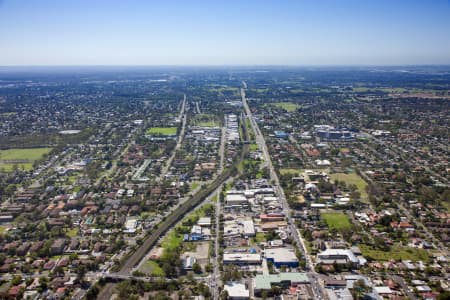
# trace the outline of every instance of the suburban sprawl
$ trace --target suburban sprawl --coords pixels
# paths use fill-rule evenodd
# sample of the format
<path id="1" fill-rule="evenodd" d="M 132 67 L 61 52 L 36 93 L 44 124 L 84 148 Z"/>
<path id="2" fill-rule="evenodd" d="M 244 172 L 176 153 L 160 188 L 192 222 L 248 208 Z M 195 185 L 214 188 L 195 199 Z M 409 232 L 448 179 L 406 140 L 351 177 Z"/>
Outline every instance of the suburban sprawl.
<path id="1" fill-rule="evenodd" d="M 210 68 L 206 67 L 115 68 L 109 67 L 64 68 L 50 69 L 0 68 L 0 299 L 230 299 L 234 300 L 257 299 L 293 300 L 298 299 L 450 299 L 450 69 L 446 67 L 313 68 L 249 67 Z"/>

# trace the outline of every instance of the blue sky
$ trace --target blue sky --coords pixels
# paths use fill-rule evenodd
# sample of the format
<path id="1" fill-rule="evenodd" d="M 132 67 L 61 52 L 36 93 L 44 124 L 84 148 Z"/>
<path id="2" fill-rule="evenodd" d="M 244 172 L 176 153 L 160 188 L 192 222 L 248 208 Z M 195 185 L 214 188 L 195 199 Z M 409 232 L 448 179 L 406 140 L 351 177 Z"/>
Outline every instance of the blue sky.
<path id="1" fill-rule="evenodd" d="M 392 65 L 415 64 L 450 64 L 450 0 L 297 0 L 293 1 L 273 0 L 208 0 L 121 1 L 111 0 L 0 0 L 0 65 Z"/>

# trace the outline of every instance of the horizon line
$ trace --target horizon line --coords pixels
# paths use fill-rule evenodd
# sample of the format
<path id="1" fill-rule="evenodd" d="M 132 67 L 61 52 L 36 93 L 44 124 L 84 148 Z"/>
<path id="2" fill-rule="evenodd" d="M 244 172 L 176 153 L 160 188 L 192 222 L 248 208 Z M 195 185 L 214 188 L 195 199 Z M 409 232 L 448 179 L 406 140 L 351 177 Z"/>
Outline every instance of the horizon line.
<path id="1" fill-rule="evenodd" d="M 450 66 L 450 63 L 442 63 L 438 64 L 434 63 L 420 63 L 416 64 L 144 64 L 140 65 L 134 64 L 55 64 L 17 65 L 0 65 L 0 68 L 28 68 L 51 67 L 122 67 L 191 67 L 429 67 Z"/>

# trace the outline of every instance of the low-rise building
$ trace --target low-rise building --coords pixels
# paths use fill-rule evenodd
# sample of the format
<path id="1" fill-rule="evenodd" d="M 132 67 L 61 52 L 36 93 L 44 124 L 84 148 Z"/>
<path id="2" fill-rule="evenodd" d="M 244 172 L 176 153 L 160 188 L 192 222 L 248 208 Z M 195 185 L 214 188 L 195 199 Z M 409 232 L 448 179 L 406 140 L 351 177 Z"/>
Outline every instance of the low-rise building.
<path id="1" fill-rule="evenodd" d="M 311 283 L 306 273 L 302 273 L 296 272 L 288 273 L 284 272 L 277 274 L 261 275 L 259 274 L 255 276 L 254 283 L 254 291 L 255 295 L 260 296 L 263 291 L 270 291 L 273 286 L 277 286 L 283 288 L 295 287 L 300 284 L 306 284 Z"/>
<path id="2" fill-rule="evenodd" d="M 223 263 L 225 264 L 246 265 L 257 264 L 261 264 L 262 260 L 261 256 L 260 254 L 250 253 L 225 253 L 223 256 Z"/>
<path id="3" fill-rule="evenodd" d="M 265 254 L 266 260 L 272 262 L 275 267 L 279 268 L 283 266 L 290 267 L 294 268 L 299 266 L 299 261 L 293 249 L 283 248 L 270 248 L 272 249 L 267 249 L 265 250 Z"/>
<path id="4" fill-rule="evenodd" d="M 228 297 L 228 299 L 235 300 L 245 300 L 250 298 L 250 293 L 248 289 L 246 288 L 245 284 L 235 282 L 231 282 L 224 285 L 224 290 L 227 291 Z"/>

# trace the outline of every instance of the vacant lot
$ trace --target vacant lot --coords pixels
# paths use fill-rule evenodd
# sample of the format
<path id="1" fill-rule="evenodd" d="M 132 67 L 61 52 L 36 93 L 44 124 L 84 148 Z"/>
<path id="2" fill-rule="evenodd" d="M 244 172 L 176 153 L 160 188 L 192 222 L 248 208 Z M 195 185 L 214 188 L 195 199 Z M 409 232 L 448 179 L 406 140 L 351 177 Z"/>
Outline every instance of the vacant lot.
<path id="1" fill-rule="evenodd" d="M 146 134 L 153 135 L 164 135 L 168 136 L 172 135 L 176 135 L 177 131 L 177 127 L 154 127 L 147 129 Z"/>
<path id="2" fill-rule="evenodd" d="M 251 152 L 258 151 L 259 149 L 259 148 L 258 144 L 252 143 L 254 144 L 250 144 L 249 149 Z"/>
<path id="3" fill-rule="evenodd" d="M 159 266 L 157 262 L 150 260 L 149 260 L 143 264 L 142 265 L 139 270 L 140 271 L 148 275 L 152 276 L 161 277 L 165 277 L 165 273 L 161 267 Z"/>
<path id="4" fill-rule="evenodd" d="M 218 118 L 214 115 L 210 114 L 197 114 L 199 115 L 195 115 L 192 121 L 193 125 L 204 127 L 216 127 L 220 126 L 220 122 Z"/>
<path id="5" fill-rule="evenodd" d="M 0 170 L 3 169 L 6 171 L 12 171 L 15 165 L 17 165 L 19 169 L 31 170 L 34 162 L 43 158 L 43 156 L 49 153 L 53 148 L 31 148 L 29 149 L 18 149 L 0 150 Z"/>
<path id="6" fill-rule="evenodd" d="M 410 247 L 395 246 L 391 247 L 390 251 L 384 251 L 375 249 L 367 245 L 362 244 L 358 246 L 361 250 L 364 257 L 375 260 L 383 261 L 387 261 L 393 259 L 398 261 L 403 260 L 419 261 L 428 262 L 429 260 L 429 256 L 427 251 L 423 249 L 410 248 Z"/>
<path id="7" fill-rule="evenodd" d="M 297 176 L 302 172 L 304 171 L 301 169 L 286 168 L 282 168 L 281 170 L 280 168 L 280 174 L 282 175 L 291 174 Z"/>
<path id="8" fill-rule="evenodd" d="M 183 236 L 182 234 L 178 234 L 175 230 L 171 230 L 163 239 L 161 246 L 165 249 L 173 250 L 174 249 L 178 248 L 181 244 L 183 240 Z"/>
<path id="9" fill-rule="evenodd" d="M 336 230 L 342 229 L 346 229 L 351 228 L 351 224 L 348 218 L 344 213 L 336 212 L 330 212 L 328 213 L 322 213 L 321 215 L 322 219 L 324 219 L 330 229 L 338 229 Z"/>
<path id="10" fill-rule="evenodd" d="M 366 190 L 367 184 L 358 174 L 354 173 L 348 173 L 350 174 L 342 173 L 335 173 L 330 175 L 332 180 L 344 181 L 345 182 L 347 186 L 352 184 L 356 185 L 357 189 L 360 193 L 362 199 L 367 200 L 368 195 Z"/>

